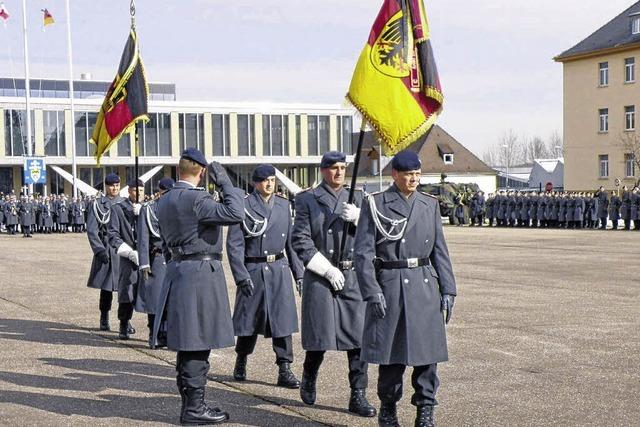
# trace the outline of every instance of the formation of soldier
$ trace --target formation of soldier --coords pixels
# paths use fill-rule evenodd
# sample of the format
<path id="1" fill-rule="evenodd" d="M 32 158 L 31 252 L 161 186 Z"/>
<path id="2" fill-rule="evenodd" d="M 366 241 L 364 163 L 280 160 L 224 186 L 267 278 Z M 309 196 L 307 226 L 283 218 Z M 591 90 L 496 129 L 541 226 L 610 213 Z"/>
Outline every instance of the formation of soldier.
<path id="1" fill-rule="evenodd" d="M 460 197 L 456 198 L 455 216 L 457 225 L 464 225 L 468 220 L 469 226 L 525 227 L 544 228 L 585 229 L 607 229 L 610 222 L 612 231 L 621 228 L 625 230 L 640 230 L 640 189 L 636 186 L 631 191 L 625 186 L 619 191 L 606 192 L 603 186 L 595 192 L 573 192 L 501 191 L 495 194 L 489 194 L 486 200 L 483 192 L 479 191 L 468 199 L 466 209 Z"/>
<path id="2" fill-rule="evenodd" d="M 275 168 L 261 164 L 253 173 L 254 192 L 248 196 L 232 184 L 223 167 L 215 162 L 209 164 L 202 153 L 191 147 L 183 152 L 178 165 L 179 182 L 164 178 L 160 183 L 160 198 L 144 205 L 141 182 L 130 182 L 129 198 L 119 198 L 120 180 L 113 174 L 106 177 L 105 193 L 88 204 L 87 232 L 94 257 L 87 286 L 100 290 L 100 330 L 110 330 L 109 316 L 115 291 L 118 296 L 119 337 L 125 340 L 135 333 L 130 321 L 134 311 L 148 315 L 150 348 L 166 347 L 177 352 L 176 382 L 182 401 L 180 423 L 190 425 L 214 424 L 227 421 L 230 414 L 204 401 L 210 351 L 235 346 L 236 360 L 233 374 L 236 381 L 246 381 L 248 361 L 259 335 L 271 339 L 277 367 L 277 386 L 298 389 L 304 404 L 315 405 L 317 380 L 326 351 L 345 352 L 351 391 L 347 410 L 361 417 L 378 417 L 379 426 L 399 426 L 395 407 L 402 395 L 402 378 L 407 366 L 412 366 L 413 405 L 417 407 L 415 426 L 433 426 L 438 385 L 437 364 L 448 359 L 445 327 L 452 315 L 456 287 L 436 199 L 417 190 L 421 165 L 416 153 L 400 152 L 392 161 L 394 185 L 385 191 L 366 196 L 360 191 L 351 192 L 345 185 L 346 154 L 332 151 L 323 156 L 320 168 L 323 179 L 319 185 L 296 195 L 294 219 L 289 201 L 275 194 Z M 292 334 L 300 331 L 305 354 L 301 381 L 291 371 L 293 357 Z M 367 401 L 368 363 L 379 364 L 378 387 L 379 411 Z M 223 246 L 227 251 L 233 278 L 237 288 L 233 314 L 228 299 L 226 279 L 222 265 Z M 206 177 L 221 191 L 216 198 L 199 186 Z M 298 322 L 294 288 L 301 297 L 302 322 Z M 229 227 L 225 246 L 222 228 Z"/>
<path id="3" fill-rule="evenodd" d="M 91 198 L 73 198 L 69 200 L 64 194 L 46 196 L 28 196 L 22 195 L 18 198 L 14 193 L 9 195 L 0 196 L 0 231 L 12 235 L 20 233 L 25 237 L 31 237 L 35 233 L 44 234 L 73 232 L 78 233 L 86 231 L 86 224 L 87 214 L 86 207 Z"/>

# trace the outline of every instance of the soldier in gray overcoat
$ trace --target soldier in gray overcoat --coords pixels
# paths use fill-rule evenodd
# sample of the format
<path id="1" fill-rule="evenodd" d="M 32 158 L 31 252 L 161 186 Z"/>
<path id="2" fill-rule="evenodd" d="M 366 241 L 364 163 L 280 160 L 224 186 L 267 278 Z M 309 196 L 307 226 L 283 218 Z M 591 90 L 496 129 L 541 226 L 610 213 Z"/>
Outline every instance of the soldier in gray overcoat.
<path id="1" fill-rule="evenodd" d="M 258 335 L 272 338 L 272 344 L 279 370 L 277 385 L 286 388 L 298 388 L 300 384 L 290 369 L 293 358 L 292 334 L 298 331 L 298 321 L 292 276 L 298 281 L 302 281 L 304 269 L 291 246 L 292 217 L 289 201 L 283 197 L 274 195 L 276 187 L 276 169 L 271 165 L 259 165 L 253 172 L 254 191 L 244 200 L 245 218 L 243 223 L 229 227 L 227 238 L 227 248 L 229 261 L 235 282 L 238 287 L 233 315 L 234 329 L 237 340 L 235 349 L 237 354 L 233 377 L 239 381 L 245 381 L 247 357 L 253 353 Z"/>
<path id="2" fill-rule="evenodd" d="M 158 208 L 157 199 L 143 205 L 137 220 L 137 234 L 138 252 L 140 267 L 139 281 L 135 301 L 135 311 L 148 314 L 149 346 L 153 349 L 166 346 L 166 328 L 161 328 L 157 336 L 153 335 L 154 324 L 156 315 L 162 315 L 158 308 L 166 271 L 166 263 L 162 251 L 162 241 L 159 228 L 157 214 Z M 162 178 L 158 184 L 160 198 L 176 184 L 172 178 Z"/>
<path id="3" fill-rule="evenodd" d="M 609 200 L 606 192 L 603 186 L 600 186 L 598 191 L 596 193 L 596 197 L 598 201 L 598 209 L 597 214 L 599 221 L 600 225 L 600 229 L 606 229 L 607 225 L 607 221 L 609 208 Z"/>
<path id="4" fill-rule="evenodd" d="M 437 364 L 448 360 L 445 325 L 450 318 L 456 293 L 456 284 L 443 231 L 438 201 L 432 196 L 416 191 L 420 181 L 421 163 L 415 152 L 403 151 L 395 155 L 392 161 L 393 185 L 386 191 L 370 195 L 364 206 L 357 230 L 355 247 L 358 282 L 364 299 L 368 302 L 363 336 L 362 359 L 379 365 L 378 393 L 381 403 L 379 426 L 397 426 L 396 405 L 402 395 L 402 378 L 407 366 L 413 366 L 412 381 L 414 392 L 411 402 L 417 407 L 416 426 L 433 426 L 433 409 L 437 402 L 435 396 L 438 387 Z"/>
<path id="5" fill-rule="evenodd" d="M 57 204 L 57 217 L 59 228 L 59 233 L 66 233 L 69 221 L 70 206 L 67 199 L 63 193 L 60 198 L 59 202 Z"/>
<path id="6" fill-rule="evenodd" d="M 35 214 L 35 205 L 31 197 L 23 196 L 22 201 L 18 204 L 19 220 L 20 224 L 23 235 L 23 237 L 28 238 L 32 237 L 31 229 L 35 224 L 34 218 Z"/>
<path id="7" fill-rule="evenodd" d="M 632 202 L 631 209 L 631 218 L 633 222 L 635 231 L 640 231 L 640 190 L 637 186 L 633 188 L 631 202 Z"/>
<path id="8" fill-rule="evenodd" d="M 4 206 L 4 210 L 5 224 L 7 229 L 7 233 L 12 235 L 16 235 L 16 228 L 18 224 L 18 205 L 16 201 L 15 195 L 11 195 L 8 201 L 5 202 Z"/>
<path id="9" fill-rule="evenodd" d="M 187 148 L 182 154 L 178 165 L 179 181 L 157 202 L 160 233 L 163 241 L 163 252 L 168 262 L 161 300 L 157 312 L 161 313 L 166 308 L 167 318 L 167 348 L 178 352 L 176 364 L 178 389 L 182 397 L 181 424 L 210 424 L 224 422 L 229 418 L 228 413 L 208 406 L 205 401 L 206 376 L 209 370 L 210 350 L 234 346 L 234 333 L 222 260 L 223 239 L 221 226 L 236 224 L 244 220 L 243 197 L 245 193 L 234 187 L 224 168 L 216 161 L 208 166 L 210 181 L 222 190 L 222 202 L 218 201 L 202 188 L 196 187 L 206 175 L 207 162 L 205 156 L 195 148 Z M 161 316 L 156 316 L 154 328 L 154 337 L 159 329 Z"/>
<path id="10" fill-rule="evenodd" d="M 87 281 L 88 287 L 100 290 L 99 306 L 100 314 L 100 330 L 106 331 L 110 330 L 109 315 L 112 306 L 113 292 L 117 292 L 118 284 L 120 257 L 116 254 L 117 249 L 110 246 L 108 242 L 108 228 L 111 216 L 111 207 L 122 199 L 119 195 L 120 187 L 120 179 L 118 175 L 111 173 L 106 176 L 104 181 L 105 189 L 105 195 L 96 197 L 88 206 L 87 229 L 87 235 L 93 256 L 89 277 Z"/>
<path id="11" fill-rule="evenodd" d="M 118 279 L 118 318 L 120 322 L 119 333 L 119 339 L 128 340 L 132 329 L 130 322 L 133 314 L 138 282 L 139 255 L 137 249 L 137 226 L 141 205 L 138 201 L 144 199 L 144 183 L 138 179 L 132 179 L 128 184 L 128 198 L 122 199 L 111 207 L 111 216 L 108 231 L 108 237 L 110 246 L 115 249 L 120 259 Z"/>
<path id="12" fill-rule="evenodd" d="M 293 248 L 306 267 L 302 289 L 302 346 L 306 350 L 302 381 L 300 387 L 301 400 L 310 406 L 316 401 L 316 379 L 326 350 L 343 351 L 347 353 L 351 394 L 348 411 L 366 417 L 374 417 L 376 412 L 366 399 L 366 389 L 368 384 L 367 363 L 361 360 L 360 351 L 366 305 L 362 300 L 353 265 L 353 240 L 359 209 L 363 198 L 361 190 L 356 192 L 353 204 L 348 204 L 349 190 L 344 185 L 347 156 L 343 153 L 333 151 L 323 154 L 320 166 L 323 179 L 319 185 L 296 195 L 295 216 L 292 238 Z M 339 253 L 344 230 L 347 222 L 347 236 L 344 254 Z"/>
<path id="13" fill-rule="evenodd" d="M 622 205 L 622 201 L 615 191 L 611 191 L 611 196 L 609 206 L 609 217 L 612 222 L 612 230 L 618 230 L 618 222 L 620 218 L 620 210 Z"/>
<path id="14" fill-rule="evenodd" d="M 53 223 L 52 208 L 51 204 L 50 199 L 45 197 L 42 202 L 40 206 L 40 216 L 42 223 L 42 233 L 50 234 L 52 230 L 54 224 Z"/>

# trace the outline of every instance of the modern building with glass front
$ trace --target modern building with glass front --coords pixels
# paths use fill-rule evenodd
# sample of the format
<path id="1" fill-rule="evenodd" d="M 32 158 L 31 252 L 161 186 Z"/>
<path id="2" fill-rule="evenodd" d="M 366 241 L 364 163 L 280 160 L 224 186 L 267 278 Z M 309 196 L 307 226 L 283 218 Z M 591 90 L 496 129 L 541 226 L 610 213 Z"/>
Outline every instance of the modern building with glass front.
<path id="1" fill-rule="evenodd" d="M 176 100 L 174 84 L 154 83 L 150 85 L 149 110 L 150 121 L 142 126 L 139 137 L 140 156 L 139 161 L 141 174 L 158 165 L 164 166 L 163 173 L 159 173 L 147 183 L 147 192 L 164 176 L 176 177 L 176 165 L 183 148 L 191 146 L 199 148 L 209 160 L 215 159 L 225 165 L 236 184 L 248 190 L 252 170 L 258 164 L 271 163 L 303 188 L 312 185 L 318 177 L 318 164 L 323 153 L 330 150 L 340 150 L 352 154 L 353 110 L 337 105 L 206 102 L 184 102 Z M 47 185 L 36 186 L 34 193 L 72 193 L 71 184 L 58 175 L 50 166 L 58 166 L 71 173 L 72 161 L 72 131 L 75 135 L 78 179 L 100 189 L 107 173 L 116 172 L 125 180 L 134 176 L 134 134 L 126 135 L 115 144 L 97 167 L 93 156 L 95 145 L 88 143 L 105 93 L 110 83 L 82 80 L 74 83 L 74 100 L 75 118 L 71 115 L 68 82 L 60 80 L 31 80 L 32 154 L 47 158 Z M 20 191 L 23 184 L 23 164 L 27 149 L 26 116 L 24 80 L 5 78 L 0 80 L 0 169 L 0 192 Z"/>

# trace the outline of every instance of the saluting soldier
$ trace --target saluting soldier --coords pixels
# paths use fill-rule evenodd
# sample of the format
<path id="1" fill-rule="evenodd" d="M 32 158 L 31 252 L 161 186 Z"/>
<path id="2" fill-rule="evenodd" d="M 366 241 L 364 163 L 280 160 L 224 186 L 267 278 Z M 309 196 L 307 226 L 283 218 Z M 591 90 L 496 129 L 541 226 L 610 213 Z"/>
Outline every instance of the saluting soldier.
<path id="1" fill-rule="evenodd" d="M 130 334 L 135 333 L 130 323 L 133 313 L 138 280 L 139 255 L 137 249 L 137 218 L 141 209 L 141 204 L 137 201 L 144 198 L 144 183 L 138 179 L 132 179 L 128 184 L 128 198 L 120 200 L 112 206 L 108 234 L 109 244 L 116 249 L 117 255 L 121 257 L 119 265 L 118 284 L 118 318 L 120 322 L 119 333 L 119 338 L 128 341 Z"/>
<path id="2" fill-rule="evenodd" d="M 122 199 L 119 195 L 120 187 L 120 177 L 114 173 L 110 173 L 104 179 L 105 195 L 99 196 L 88 206 L 87 229 L 87 235 L 93 255 L 90 273 L 87 283 L 88 288 L 100 289 L 99 307 L 100 313 L 100 331 L 110 331 L 109 314 L 112 306 L 113 292 L 118 292 L 118 283 L 120 258 L 117 254 L 117 249 L 110 246 L 108 240 L 108 231 L 111 215 L 111 207 Z"/>
<path id="3" fill-rule="evenodd" d="M 244 201 L 245 217 L 243 223 L 228 227 L 227 248 L 229 261 L 237 289 L 233 317 L 234 329 L 237 340 L 235 349 L 237 356 L 233 375 L 236 380 L 243 382 L 246 378 L 247 357 L 253 353 L 258 335 L 271 338 L 279 371 L 277 385 L 286 388 L 299 388 L 300 382 L 291 371 L 290 366 L 293 361 L 292 333 L 298 332 L 298 321 L 292 276 L 296 279 L 297 287 L 301 290 L 304 268 L 291 246 L 292 217 L 289 201 L 283 197 L 275 195 L 276 171 L 272 165 L 261 165 L 256 167 L 252 175 L 254 190 Z"/>
<path id="4" fill-rule="evenodd" d="M 177 352 L 177 386 L 182 398 L 181 423 L 193 425 L 220 423 L 228 420 L 229 415 L 218 408 L 210 408 L 205 401 L 205 390 L 211 349 L 230 347 L 234 345 L 234 333 L 222 260 L 223 239 L 221 226 L 239 223 L 244 219 L 243 192 L 233 186 L 223 167 L 217 161 L 208 166 L 210 181 L 222 189 L 222 202 L 216 201 L 213 196 L 198 186 L 207 174 L 207 162 L 205 156 L 195 148 L 188 148 L 182 153 L 178 166 L 179 182 L 159 200 L 157 213 L 165 258 L 168 262 L 161 300 L 157 313 L 162 313 L 166 306 L 167 318 L 167 347 Z M 156 316 L 154 330 L 156 336 L 162 316 Z"/>
<path id="5" fill-rule="evenodd" d="M 598 218 L 600 221 L 600 229 L 607 229 L 607 220 L 609 208 L 609 200 L 603 186 L 600 186 L 598 191 L 596 193 L 596 197 L 598 201 Z"/>
<path id="6" fill-rule="evenodd" d="M 135 311 L 148 314 L 149 346 L 153 349 L 166 346 L 166 330 L 161 329 L 155 337 L 153 333 L 156 316 L 164 314 L 158 311 L 166 269 L 166 263 L 162 251 L 162 243 L 157 216 L 158 206 L 157 199 L 143 205 L 137 220 L 137 237 L 139 261 L 140 265 L 139 269 L 140 273 L 135 304 Z M 161 197 L 175 185 L 174 179 L 168 177 L 160 180 L 158 184 L 159 188 L 159 197 Z"/>
<path id="7" fill-rule="evenodd" d="M 296 211 L 292 239 L 293 248 L 306 267 L 302 290 L 302 346 L 306 351 L 300 395 L 304 403 L 314 405 L 316 398 L 316 383 L 318 372 L 326 351 L 330 350 L 347 352 L 351 393 L 348 411 L 364 417 L 374 417 L 377 410 L 366 400 L 366 389 L 368 384 L 367 363 L 360 358 L 360 351 L 366 305 L 362 299 L 353 264 L 353 239 L 363 197 L 361 191 L 356 191 L 353 205 L 347 203 L 349 190 L 344 186 L 346 163 L 346 154 L 333 151 L 323 155 L 320 166 L 323 181 L 316 187 L 300 193 L 296 197 Z M 348 234 L 344 254 L 339 252 L 346 221 Z"/>
<path id="8" fill-rule="evenodd" d="M 379 365 L 378 394 L 381 404 L 378 420 L 380 426 L 399 426 L 395 408 L 402 395 L 403 375 L 407 366 L 413 366 L 412 381 L 414 393 L 410 402 L 417 407 L 416 426 L 434 426 L 433 414 L 439 382 L 437 375 L 437 364 L 448 360 L 445 325 L 450 320 L 456 293 L 456 284 L 443 231 L 438 203 L 435 198 L 417 191 L 421 173 L 421 162 L 414 152 L 402 151 L 392 159 L 392 175 L 394 183 L 388 190 L 370 195 L 364 206 L 356 234 L 356 272 L 363 297 L 368 303 L 363 336 L 362 359 Z"/>

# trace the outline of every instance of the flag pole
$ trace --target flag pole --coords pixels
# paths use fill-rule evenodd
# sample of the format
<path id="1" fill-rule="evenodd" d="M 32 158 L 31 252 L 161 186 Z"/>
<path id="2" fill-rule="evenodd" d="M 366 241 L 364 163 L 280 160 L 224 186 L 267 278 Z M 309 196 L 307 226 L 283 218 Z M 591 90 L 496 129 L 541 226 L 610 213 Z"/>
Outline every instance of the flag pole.
<path id="1" fill-rule="evenodd" d="M 135 156 L 134 171 L 136 183 L 136 188 L 135 192 L 136 196 L 136 203 L 140 203 L 140 200 L 138 188 L 139 188 L 137 183 L 139 179 L 139 136 L 140 122 L 136 121 L 134 129 L 134 144 Z M 135 4 L 135 0 L 131 0 L 130 5 L 131 25 L 131 29 L 135 31 L 135 17 L 136 11 Z"/>
<path id="2" fill-rule="evenodd" d="M 29 67 L 28 50 L 27 27 L 26 0 L 22 0 L 23 18 L 23 31 L 24 51 L 25 73 L 25 93 L 26 115 L 27 152 L 28 157 L 32 157 L 32 140 L 31 117 L 30 94 L 30 76 Z M 29 184 L 28 189 L 28 194 L 33 194 L 33 184 Z"/>
<path id="3" fill-rule="evenodd" d="M 69 0 L 65 0 L 65 4 L 67 17 L 67 39 L 68 55 L 69 77 L 69 93 L 70 101 L 71 119 L 75 127 L 75 114 L 74 91 L 73 71 L 72 52 L 71 25 L 70 5 Z M 72 189 L 73 197 L 77 199 L 78 191 L 76 182 L 77 176 L 76 140 L 75 132 L 71 132 L 72 162 Z"/>
<path id="4" fill-rule="evenodd" d="M 348 204 L 352 204 L 354 200 L 358 173 L 362 150 L 362 147 L 365 134 L 366 125 L 366 121 L 363 116 L 354 162 L 354 166 L 351 181 L 351 186 L 349 190 Z M 339 261 L 344 261 L 344 256 L 347 237 L 350 225 L 352 225 L 345 221 L 342 235 L 339 256 Z"/>

